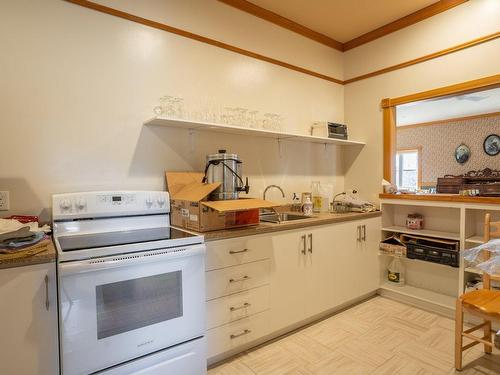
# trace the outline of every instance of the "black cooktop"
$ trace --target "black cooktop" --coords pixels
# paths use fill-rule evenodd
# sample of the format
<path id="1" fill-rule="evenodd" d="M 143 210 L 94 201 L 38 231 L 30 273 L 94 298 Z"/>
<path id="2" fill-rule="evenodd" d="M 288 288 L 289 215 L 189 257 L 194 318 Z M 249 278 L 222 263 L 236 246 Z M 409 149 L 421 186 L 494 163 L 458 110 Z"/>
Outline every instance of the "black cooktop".
<path id="1" fill-rule="evenodd" d="M 146 242 L 178 239 L 195 237 L 196 235 L 170 227 L 152 228 L 109 232 L 85 234 L 79 234 L 64 236 L 60 236 L 58 240 L 62 251 L 71 251 L 96 248 L 112 246 L 132 244 Z"/>

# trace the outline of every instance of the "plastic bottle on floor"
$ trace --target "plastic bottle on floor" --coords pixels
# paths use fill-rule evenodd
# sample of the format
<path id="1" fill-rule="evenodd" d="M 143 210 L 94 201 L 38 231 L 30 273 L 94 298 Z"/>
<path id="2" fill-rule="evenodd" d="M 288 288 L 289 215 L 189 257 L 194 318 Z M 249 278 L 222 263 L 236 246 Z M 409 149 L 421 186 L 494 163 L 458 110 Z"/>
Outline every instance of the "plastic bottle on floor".
<path id="1" fill-rule="evenodd" d="M 388 272 L 388 281 L 392 284 L 402 286 L 405 284 L 405 269 L 403 264 L 399 257 L 394 257 L 390 264 L 389 263 Z"/>

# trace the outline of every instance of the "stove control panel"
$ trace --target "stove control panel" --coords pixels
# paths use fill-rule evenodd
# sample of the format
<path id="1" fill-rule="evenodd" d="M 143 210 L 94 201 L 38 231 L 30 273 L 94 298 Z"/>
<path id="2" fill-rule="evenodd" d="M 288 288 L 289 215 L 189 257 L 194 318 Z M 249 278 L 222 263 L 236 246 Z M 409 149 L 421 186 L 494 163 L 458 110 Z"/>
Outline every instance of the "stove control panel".
<path id="1" fill-rule="evenodd" d="M 71 219 L 136 215 L 143 215 L 161 213 L 169 213 L 170 209 L 169 193 L 161 191 L 101 191 L 99 192 L 90 192 L 59 194 L 52 196 L 52 211 L 54 220 L 65 219 Z"/>

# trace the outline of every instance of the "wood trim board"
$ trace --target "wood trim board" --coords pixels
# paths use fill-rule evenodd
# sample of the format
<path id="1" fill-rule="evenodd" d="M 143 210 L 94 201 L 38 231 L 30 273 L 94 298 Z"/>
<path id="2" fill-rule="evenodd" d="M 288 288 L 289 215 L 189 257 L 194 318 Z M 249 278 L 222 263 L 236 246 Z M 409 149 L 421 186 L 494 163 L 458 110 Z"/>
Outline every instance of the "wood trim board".
<path id="1" fill-rule="evenodd" d="M 426 126 L 439 125 L 446 125 L 452 122 L 458 122 L 476 119 L 482 118 L 486 118 L 500 116 L 500 112 L 490 112 L 492 113 L 487 113 L 475 115 L 459 117 L 433 121 L 403 125 L 397 126 L 396 130 L 399 131 Z"/>
<path id="2" fill-rule="evenodd" d="M 439 97 L 466 93 L 500 86 L 500 74 L 485 77 L 456 84 L 438 88 L 422 92 L 390 99 L 388 98 L 381 101 L 382 108 L 393 107 L 399 105 L 416 101 L 424 100 Z"/>
<path id="3" fill-rule="evenodd" d="M 383 177 L 387 182 L 393 182 L 395 177 L 395 160 L 394 156 L 396 152 L 396 133 L 395 129 L 396 125 L 396 112 L 394 107 L 384 107 L 383 110 Z"/>
<path id="4" fill-rule="evenodd" d="M 500 38 L 500 32 L 496 32 L 461 44 L 420 57 L 415 59 L 410 60 L 394 65 L 368 73 L 359 76 L 344 80 L 344 84 L 347 84 L 362 80 L 373 77 L 393 71 L 401 69 L 437 58 L 456 52 L 490 41 Z"/>
<path id="5" fill-rule="evenodd" d="M 393 194 L 381 193 L 378 198 L 385 199 L 415 200 L 428 201 L 433 201 L 456 202 L 462 202 L 484 204 L 500 204 L 500 197 L 477 197 L 463 196 L 456 194 Z"/>
<path id="6" fill-rule="evenodd" d="M 343 45 L 343 52 L 367 43 L 414 24 L 438 14 L 469 1 L 467 0 L 441 0 L 406 16 L 385 25 L 346 42 Z"/>
<path id="7" fill-rule="evenodd" d="M 301 35 L 305 37 L 340 51 L 344 51 L 344 44 L 334 39 L 291 20 L 278 14 L 256 5 L 246 0 L 218 0 L 218 1 L 250 14 Z"/>

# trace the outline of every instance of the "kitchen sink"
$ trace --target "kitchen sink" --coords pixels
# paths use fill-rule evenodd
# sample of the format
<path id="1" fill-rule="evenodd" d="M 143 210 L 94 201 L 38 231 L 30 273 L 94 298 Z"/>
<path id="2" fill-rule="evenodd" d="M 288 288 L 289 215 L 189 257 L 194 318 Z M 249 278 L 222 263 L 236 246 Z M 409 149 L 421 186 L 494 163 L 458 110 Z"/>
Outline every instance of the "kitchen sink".
<path id="1" fill-rule="evenodd" d="M 289 213 L 265 213 L 260 215 L 260 220 L 264 222 L 278 223 L 307 219 L 312 219 L 310 218 L 312 217 L 299 214 Z"/>

